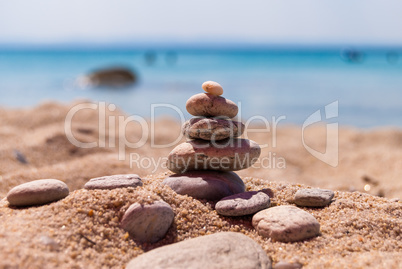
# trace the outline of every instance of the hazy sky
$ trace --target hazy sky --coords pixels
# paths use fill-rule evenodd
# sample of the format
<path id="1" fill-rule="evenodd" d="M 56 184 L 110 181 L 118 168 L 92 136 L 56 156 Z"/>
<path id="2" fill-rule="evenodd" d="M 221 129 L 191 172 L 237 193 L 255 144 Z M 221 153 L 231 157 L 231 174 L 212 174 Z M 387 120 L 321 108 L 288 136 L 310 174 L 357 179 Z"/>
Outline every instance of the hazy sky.
<path id="1" fill-rule="evenodd" d="M 355 44 L 402 45 L 402 0 L 359 0 L 244 0 L 240 1 L 232 0 L 145 0 L 141 1 L 121 0 L 0 0 L 0 43 L 43 43 L 47 44 L 96 42 L 101 43 L 150 41 L 193 42 L 203 41 L 207 43 L 232 42 L 273 44 L 277 43 L 298 44 L 340 44 L 351 45 Z"/>

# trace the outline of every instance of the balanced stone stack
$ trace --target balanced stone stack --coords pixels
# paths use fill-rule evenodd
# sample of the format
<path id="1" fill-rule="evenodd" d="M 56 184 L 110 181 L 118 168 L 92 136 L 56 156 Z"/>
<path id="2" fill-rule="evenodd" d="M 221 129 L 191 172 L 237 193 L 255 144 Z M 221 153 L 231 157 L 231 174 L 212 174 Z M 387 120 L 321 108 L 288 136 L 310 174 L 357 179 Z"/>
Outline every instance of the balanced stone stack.
<path id="1" fill-rule="evenodd" d="M 206 93 L 197 94 L 189 98 L 186 104 L 186 109 L 194 117 L 183 124 L 183 133 L 189 140 L 173 149 L 168 157 L 167 168 L 177 174 L 165 178 L 164 183 L 180 194 L 186 194 L 199 199 L 218 200 L 224 197 L 245 191 L 245 186 L 242 180 L 232 171 L 241 170 L 249 167 L 257 161 L 262 150 L 256 142 L 238 137 L 242 135 L 245 127 L 243 123 L 231 119 L 238 114 L 238 106 L 232 101 L 222 97 L 223 89 L 217 82 L 207 81 L 202 86 Z"/>

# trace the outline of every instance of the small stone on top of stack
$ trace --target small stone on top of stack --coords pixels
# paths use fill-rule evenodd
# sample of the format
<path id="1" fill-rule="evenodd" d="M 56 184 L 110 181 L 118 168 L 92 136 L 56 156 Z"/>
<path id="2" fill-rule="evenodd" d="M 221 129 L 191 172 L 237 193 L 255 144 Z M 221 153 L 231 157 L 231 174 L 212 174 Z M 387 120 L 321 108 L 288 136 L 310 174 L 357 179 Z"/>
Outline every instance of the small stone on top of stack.
<path id="1" fill-rule="evenodd" d="M 186 194 L 199 199 L 216 200 L 245 191 L 245 185 L 238 175 L 232 172 L 248 168 L 256 162 L 261 152 L 259 145 L 251 140 L 239 138 L 244 130 L 244 124 L 231 119 L 238 114 L 238 106 L 232 101 L 221 96 L 223 92 L 222 86 L 215 82 L 207 81 L 201 86 L 206 92 L 197 94 L 189 98 L 186 104 L 186 109 L 193 117 L 183 125 L 183 133 L 190 140 L 175 147 L 169 154 L 167 168 L 177 174 L 166 178 L 164 183 L 180 194 Z"/>

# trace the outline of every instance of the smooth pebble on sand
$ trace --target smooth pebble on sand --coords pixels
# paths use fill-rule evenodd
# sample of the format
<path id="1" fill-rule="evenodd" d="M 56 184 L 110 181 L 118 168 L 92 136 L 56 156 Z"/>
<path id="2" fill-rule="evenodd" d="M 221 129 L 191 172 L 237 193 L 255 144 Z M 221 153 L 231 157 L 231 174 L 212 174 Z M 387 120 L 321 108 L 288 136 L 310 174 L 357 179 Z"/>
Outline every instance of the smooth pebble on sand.
<path id="1" fill-rule="evenodd" d="M 215 95 L 221 95 L 223 94 L 223 90 L 222 86 L 218 83 L 213 81 L 207 81 L 202 84 L 202 86 L 203 90 L 208 93 Z"/>
<path id="2" fill-rule="evenodd" d="M 256 142 L 247 139 L 233 138 L 234 139 L 217 141 L 213 143 L 203 140 L 194 140 L 183 143 L 175 147 L 168 156 L 167 168 L 176 173 L 182 173 L 194 170 L 208 170 L 231 171 L 246 169 L 255 163 L 258 159 L 262 150 Z"/>
<path id="3" fill-rule="evenodd" d="M 275 241 L 286 242 L 293 242 L 308 239 L 317 236 L 320 232 L 320 225 L 313 215 L 307 212 L 294 206 L 277 206 L 263 210 L 254 215 L 252 219 L 252 224 L 259 234 L 264 237 L 270 238 Z"/>
<path id="4" fill-rule="evenodd" d="M 266 193 L 258 191 L 252 191 L 240 193 L 226 197 L 222 199 L 216 203 L 215 208 L 218 214 L 226 216 L 242 216 L 246 215 L 253 214 L 261 210 L 268 208 L 270 205 L 270 197 Z"/>
<path id="5" fill-rule="evenodd" d="M 196 139 L 211 140 L 216 141 L 221 140 L 232 137 L 236 137 L 241 136 L 244 131 L 245 127 L 243 123 L 236 121 L 222 119 L 216 118 L 192 118 L 184 123 L 182 129 L 185 136 L 192 139 Z"/>
<path id="6" fill-rule="evenodd" d="M 174 213 L 170 205 L 163 201 L 156 201 L 152 204 L 142 205 L 138 203 L 134 203 L 128 208 L 123 217 L 121 223 L 121 227 L 128 232 L 134 239 L 144 243 L 155 243 L 164 237 L 172 223 L 174 218 Z"/>
<path id="7" fill-rule="evenodd" d="M 187 269 L 187 268 L 198 269 L 215 268 L 252 269 L 256 268 L 265 269 L 271 268 L 271 262 L 265 251 L 255 241 L 243 234 L 231 232 L 222 232 L 186 240 L 173 244 L 157 248 L 135 258 L 128 263 L 126 269 L 170 268 Z"/>
<path id="8" fill-rule="evenodd" d="M 280 261 L 274 265 L 273 269 L 300 269 L 304 266 L 302 264 L 298 263 L 291 263 L 283 261 Z"/>
<path id="9" fill-rule="evenodd" d="M 238 112 L 238 106 L 232 101 L 223 97 L 207 93 L 201 93 L 192 96 L 187 100 L 186 104 L 186 108 L 189 113 L 194 116 L 216 117 L 218 116 L 232 118 L 236 116 Z"/>
<path id="10" fill-rule="evenodd" d="M 67 185 L 63 182 L 59 180 L 53 179 L 42 179 L 25 183 L 17 186 L 10 190 L 7 195 L 7 199 L 11 207 L 12 206 L 26 206 L 41 205 L 56 201 L 66 197 L 69 193 L 69 189 Z"/>
<path id="11" fill-rule="evenodd" d="M 233 172 L 207 171 L 194 171 L 181 174 L 175 174 L 168 177 L 162 182 L 167 185 L 177 193 L 183 195 L 188 195 L 194 198 L 210 200 L 220 200 L 221 198 L 245 191 L 245 184 L 237 174 Z"/>
<path id="12" fill-rule="evenodd" d="M 136 174 L 125 174 L 123 175 L 116 175 L 94 178 L 88 181 L 84 186 L 85 189 L 113 189 L 117 188 L 134 187 L 142 186 L 143 184 L 140 177 Z"/>
<path id="13" fill-rule="evenodd" d="M 299 206 L 312 207 L 324 207 L 329 204 L 334 196 L 334 192 L 332 190 L 320 189 L 301 189 L 296 192 L 294 199 L 295 204 Z"/>

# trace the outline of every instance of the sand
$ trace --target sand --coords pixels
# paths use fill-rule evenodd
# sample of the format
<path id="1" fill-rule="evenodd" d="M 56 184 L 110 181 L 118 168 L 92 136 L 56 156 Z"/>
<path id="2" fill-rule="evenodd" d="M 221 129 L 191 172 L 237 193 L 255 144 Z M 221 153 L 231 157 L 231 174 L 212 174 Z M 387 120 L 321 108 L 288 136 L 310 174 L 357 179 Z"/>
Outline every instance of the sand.
<path id="1" fill-rule="evenodd" d="M 160 183 L 170 172 L 163 168 L 130 166 L 129 153 L 138 154 L 142 159 L 166 157 L 174 145 L 166 148 L 153 148 L 149 139 L 140 149 L 126 149 L 126 161 L 118 161 L 118 149 L 109 146 L 111 141 L 118 142 L 118 135 L 110 130 L 108 124 L 103 131 L 98 129 L 98 112 L 89 109 L 79 112 L 73 119 L 73 133 L 79 141 L 93 142 L 105 136 L 106 147 L 85 149 L 74 146 L 67 139 L 64 132 L 64 120 L 72 105 L 47 103 L 31 109 L 0 109 L 0 204 L 0 248 L 0 268 L 122 268 L 132 258 L 144 252 L 159 246 L 206 234 L 222 231 L 235 231 L 244 233 L 259 243 L 275 263 L 281 260 L 303 263 L 305 268 L 398 268 L 402 254 L 401 231 L 402 203 L 395 198 L 402 197 L 402 130 L 389 128 L 369 130 L 361 130 L 343 127 L 339 131 L 339 165 L 334 168 L 318 160 L 305 150 L 301 142 L 301 128 L 297 126 L 279 126 L 276 134 L 277 146 L 273 147 L 272 133 L 256 133 L 248 137 L 261 144 L 270 143 L 270 147 L 264 148 L 261 157 L 275 154 L 277 162 L 280 156 L 286 160 L 286 168 L 278 167 L 272 169 L 255 167 L 237 172 L 245 182 L 248 190 L 271 188 L 274 192 L 273 204 L 280 205 L 291 204 L 294 193 L 301 188 L 309 186 L 336 190 L 333 203 L 324 209 L 305 209 L 316 217 L 321 225 L 321 235 L 314 239 L 296 243 L 272 242 L 259 236 L 251 226 L 251 217 L 231 218 L 217 215 L 212 202 L 201 201 L 177 194 Z M 123 214 L 130 204 L 138 201 L 146 203 L 162 198 L 173 207 L 175 214 L 174 224 L 164 239 L 154 244 L 137 244 L 118 226 Z M 42 178 L 55 178 L 66 182 L 71 192 L 67 198 L 44 206 L 18 209 L 9 208 L 5 196 L 11 188 L 21 183 Z M 138 189 L 96 190 L 82 190 L 83 186 L 90 178 L 121 173 L 137 173 L 144 179 L 144 186 Z M 173 142 L 181 130 L 177 121 L 167 118 L 160 118 L 155 125 L 154 140 L 157 144 Z M 313 148 L 322 150 L 325 146 L 325 126 L 311 126 L 306 132 L 306 142 Z M 141 139 L 143 133 L 138 124 L 131 124 L 125 132 L 132 143 Z M 121 111 L 107 112 L 107 117 L 123 115 Z"/>

